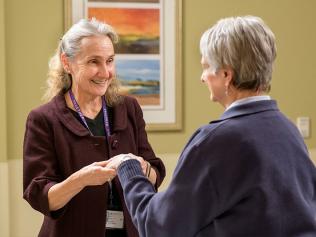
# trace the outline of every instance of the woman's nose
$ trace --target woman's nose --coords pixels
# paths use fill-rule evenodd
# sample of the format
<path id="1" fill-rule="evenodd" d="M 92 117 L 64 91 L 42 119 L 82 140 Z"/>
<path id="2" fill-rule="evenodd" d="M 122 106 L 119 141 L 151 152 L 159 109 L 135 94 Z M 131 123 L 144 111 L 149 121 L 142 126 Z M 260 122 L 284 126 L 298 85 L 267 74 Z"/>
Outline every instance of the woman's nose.
<path id="1" fill-rule="evenodd" d="M 110 71 L 110 67 L 109 69 L 107 65 L 102 65 L 99 70 L 99 74 L 100 76 L 105 78 L 109 78 L 111 74 Z"/>

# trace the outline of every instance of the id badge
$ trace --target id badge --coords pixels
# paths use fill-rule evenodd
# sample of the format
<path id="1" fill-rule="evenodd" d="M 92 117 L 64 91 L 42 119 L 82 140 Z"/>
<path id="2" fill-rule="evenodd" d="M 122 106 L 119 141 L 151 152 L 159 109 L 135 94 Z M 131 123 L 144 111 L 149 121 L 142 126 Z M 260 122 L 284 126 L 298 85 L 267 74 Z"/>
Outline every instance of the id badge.
<path id="1" fill-rule="evenodd" d="M 123 229 L 124 223 L 124 219 L 123 212 L 121 211 L 107 210 L 106 221 L 106 228 L 111 229 Z"/>

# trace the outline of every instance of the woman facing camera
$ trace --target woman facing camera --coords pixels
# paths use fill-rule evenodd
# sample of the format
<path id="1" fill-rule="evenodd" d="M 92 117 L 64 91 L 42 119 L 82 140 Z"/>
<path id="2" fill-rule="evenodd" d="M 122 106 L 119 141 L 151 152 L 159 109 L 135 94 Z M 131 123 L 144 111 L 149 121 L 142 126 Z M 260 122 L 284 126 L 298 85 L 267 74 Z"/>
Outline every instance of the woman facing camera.
<path id="1" fill-rule="evenodd" d="M 310 158 L 302 137 L 296 127 L 279 109 L 276 102 L 268 96 L 272 75 L 273 64 L 276 57 L 275 37 L 271 30 L 260 18 L 253 16 L 222 18 L 203 34 L 200 43 L 202 71 L 201 81 L 208 87 L 211 101 L 221 104 L 225 110 L 221 117 L 198 129 L 192 136 L 182 152 L 168 188 L 165 192 L 156 193 L 151 184 L 143 174 L 141 166 L 142 158 L 137 155 L 127 154 L 118 155 L 110 160 L 107 167 L 116 169 L 122 185 L 128 208 L 141 236 L 154 237 L 208 237 L 212 236 L 225 237 L 316 237 L 316 170 Z"/>
<path id="2" fill-rule="evenodd" d="M 112 236 L 137 237 L 138 233 L 132 222 L 124 202 L 124 198 L 121 186 L 114 169 L 106 167 L 106 159 L 121 153 L 132 153 L 142 157 L 141 164 L 144 174 L 156 190 L 161 183 L 165 175 L 165 169 L 161 160 L 156 157 L 148 141 L 141 108 L 134 98 L 118 95 L 118 84 L 115 71 L 115 54 L 113 44 L 117 42 L 118 38 L 112 27 L 94 19 L 92 20 L 82 20 L 72 26 L 62 38 L 56 52 L 50 63 L 48 86 L 45 96 L 47 103 L 31 111 L 27 119 L 24 143 L 24 197 L 34 209 L 45 215 L 39 236 L 48 237 L 85 237 L 90 236 L 97 237 Z"/>

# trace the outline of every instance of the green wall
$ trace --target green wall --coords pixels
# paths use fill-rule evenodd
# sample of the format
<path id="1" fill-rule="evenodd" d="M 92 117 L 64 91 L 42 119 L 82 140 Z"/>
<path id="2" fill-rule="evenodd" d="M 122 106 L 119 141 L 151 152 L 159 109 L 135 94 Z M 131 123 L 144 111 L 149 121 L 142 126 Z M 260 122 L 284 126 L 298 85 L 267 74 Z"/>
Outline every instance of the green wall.
<path id="1" fill-rule="evenodd" d="M 7 138 L 6 129 L 6 95 L 5 70 L 5 28 L 4 19 L 5 21 L 4 12 L 4 0 L 0 0 L 0 162 L 2 161 L 6 161 L 7 159 L 7 151 L 6 136 Z"/>
<path id="2" fill-rule="evenodd" d="M 220 106 L 209 101 L 209 92 L 200 81 L 201 71 L 199 49 L 199 38 L 203 32 L 220 18 L 233 15 L 257 15 L 263 18 L 275 33 L 277 39 L 278 55 L 273 76 L 271 96 L 277 100 L 282 111 L 294 121 L 299 116 L 309 116 L 312 122 L 316 120 L 316 111 L 311 99 L 315 100 L 316 77 L 314 55 L 316 55 L 316 29 L 314 25 L 316 18 L 314 11 L 316 7 L 316 0 L 228 0 L 224 1 L 204 0 L 195 1 L 189 0 L 183 0 L 183 41 L 183 82 L 183 130 L 178 132 L 149 132 L 149 139 L 157 153 L 179 153 L 184 145 L 196 128 L 219 116 L 224 111 Z M 3 46 L 3 31 L 5 35 L 6 57 L 4 74 L 4 55 L 0 56 L 0 79 L 1 96 L 0 113 L 5 114 L 5 104 L 7 105 L 8 159 L 22 158 L 22 146 L 25 122 L 28 113 L 34 106 L 39 106 L 47 71 L 47 63 L 49 58 L 54 52 L 57 42 L 63 31 L 63 0 L 32 1 L 16 0 L 0 0 L 1 5 L 5 4 L 6 9 L 5 22 L 5 33 L 2 18 L 0 18 L 0 41 L 1 53 Z M 312 137 L 306 140 L 308 147 L 312 148 L 316 147 L 316 141 L 312 130 Z M 3 129 L 6 120 L 0 119 L 1 139 L 3 140 Z M 1 141 L 1 157 L 5 145 Z M 3 91 L 6 87 L 6 101 Z M 2 17 L 4 11 L 0 11 Z"/>

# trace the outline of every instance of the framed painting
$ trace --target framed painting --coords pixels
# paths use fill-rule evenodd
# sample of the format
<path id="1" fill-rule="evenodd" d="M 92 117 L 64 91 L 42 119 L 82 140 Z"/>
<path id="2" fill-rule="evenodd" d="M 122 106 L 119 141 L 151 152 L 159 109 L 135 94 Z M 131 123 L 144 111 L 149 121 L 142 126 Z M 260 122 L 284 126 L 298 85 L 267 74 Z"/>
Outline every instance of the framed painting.
<path id="1" fill-rule="evenodd" d="M 82 18 L 94 18 L 107 23 L 114 27 L 119 36 L 119 42 L 115 48 L 116 71 L 117 77 L 121 83 L 121 93 L 135 97 L 138 101 L 142 108 L 146 125 L 146 129 L 150 131 L 161 130 L 180 130 L 182 127 L 182 106 L 181 99 L 182 95 L 181 66 L 181 24 L 182 0 L 65 0 L 65 30 Z"/>

